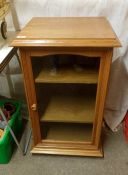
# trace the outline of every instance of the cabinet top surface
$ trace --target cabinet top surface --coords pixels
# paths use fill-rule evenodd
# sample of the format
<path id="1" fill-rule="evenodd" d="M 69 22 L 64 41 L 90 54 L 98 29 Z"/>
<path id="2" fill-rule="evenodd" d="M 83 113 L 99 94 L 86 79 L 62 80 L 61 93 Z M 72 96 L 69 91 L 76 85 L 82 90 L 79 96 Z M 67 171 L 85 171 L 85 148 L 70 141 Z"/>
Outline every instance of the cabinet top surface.
<path id="1" fill-rule="evenodd" d="M 83 47 L 118 47 L 122 45 L 120 43 L 110 24 L 105 17 L 34 17 L 17 36 L 14 40 L 11 45 L 13 46 L 20 47 L 27 47 L 46 46 L 59 46 L 70 47 L 74 46 Z"/>

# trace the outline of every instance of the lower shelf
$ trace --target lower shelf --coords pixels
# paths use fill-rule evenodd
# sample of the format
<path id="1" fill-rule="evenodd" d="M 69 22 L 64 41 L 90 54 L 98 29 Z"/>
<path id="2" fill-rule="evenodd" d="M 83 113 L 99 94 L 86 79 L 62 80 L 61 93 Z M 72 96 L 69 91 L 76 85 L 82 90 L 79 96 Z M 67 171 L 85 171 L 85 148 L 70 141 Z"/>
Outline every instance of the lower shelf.
<path id="1" fill-rule="evenodd" d="M 44 123 L 43 125 L 42 132 L 42 136 L 43 140 L 59 141 L 63 141 L 78 142 L 91 142 L 92 138 L 92 133 L 93 125 L 91 124 L 79 124 L 57 123 Z"/>
<path id="2" fill-rule="evenodd" d="M 55 123 L 43 123 L 42 133 L 43 137 L 42 136 L 42 141 L 36 145 L 34 145 L 31 151 L 31 153 L 36 154 L 50 154 L 63 155 L 82 156 L 86 156 L 103 157 L 102 145 L 101 147 L 101 144 L 98 148 L 94 145 L 93 144 L 91 140 L 92 138 L 92 133 L 93 125 L 91 124 L 83 124 Z"/>

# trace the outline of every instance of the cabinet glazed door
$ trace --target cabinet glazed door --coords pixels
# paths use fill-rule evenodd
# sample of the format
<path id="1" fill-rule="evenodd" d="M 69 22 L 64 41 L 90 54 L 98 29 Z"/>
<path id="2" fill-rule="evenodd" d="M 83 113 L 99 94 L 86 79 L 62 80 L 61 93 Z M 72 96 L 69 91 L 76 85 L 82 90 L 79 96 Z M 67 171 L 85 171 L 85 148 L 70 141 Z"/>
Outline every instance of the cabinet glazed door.
<path id="1" fill-rule="evenodd" d="M 33 72 L 31 62 L 31 58 L 30 53 L 27 49 L 27 51 L 23 49 L 20 49 L 21 59 L 22 71 L 23 69 L 24 82 L 26 94 L 27 100 L 29 111 L 30 118 L 31 122 L 32 131 L 33 135 L 33 142 L 34 146 L 41 142 L 41 135 L 40 128 L 39 117 L 38 113 L 37 106 L 36 94 L 34 81 L 33 76 Z"/>
<path id="2" fill-rule="evenodd" d="M 42 153 L 53 151 L 57 154 L 95 155 L 100 156 L 103 154 L 100 147 L 100 138 L 102 125 L 103 111 L 108 79 L 109 72 L 112 54 L 112 50 L 107 49 L 102 51 L 86 51 L 79 49 L 72 51 L 64 49 L 60 49 L 59 51 L 49 49 L 39 50 L 34 49 L 26 52 L 21 48 L 21 60 L 23 69 L 25 86 L 29 109 L 34 139 L 34 145 L 36 148 L 40 147 Z M 67 148 L 70 148 L 70 153 Z M 79 152 L 74 151 L 79 149 Z"/>

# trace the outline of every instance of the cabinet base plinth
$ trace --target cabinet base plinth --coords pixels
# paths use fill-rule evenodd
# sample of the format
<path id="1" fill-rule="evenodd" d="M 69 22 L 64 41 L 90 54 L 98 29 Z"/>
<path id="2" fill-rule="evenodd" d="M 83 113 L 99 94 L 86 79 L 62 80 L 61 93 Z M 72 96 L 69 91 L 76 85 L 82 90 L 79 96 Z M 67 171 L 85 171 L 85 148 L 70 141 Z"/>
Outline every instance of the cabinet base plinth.
<path id="1" fill-rule="evenodd" d="M 32 154 L 47 154 L 64 155 L 79 156 L 86 156 L 99 157 L 103 157 L 103 152 L 102 147 L 101 145 L 99 149 L 92 149 L 88 150 L 84 149 L 85 150 L 81 149 L 74 149 L 58 148 L 50 148 L 38 147 L 34 147 L 31 151 Z"/>

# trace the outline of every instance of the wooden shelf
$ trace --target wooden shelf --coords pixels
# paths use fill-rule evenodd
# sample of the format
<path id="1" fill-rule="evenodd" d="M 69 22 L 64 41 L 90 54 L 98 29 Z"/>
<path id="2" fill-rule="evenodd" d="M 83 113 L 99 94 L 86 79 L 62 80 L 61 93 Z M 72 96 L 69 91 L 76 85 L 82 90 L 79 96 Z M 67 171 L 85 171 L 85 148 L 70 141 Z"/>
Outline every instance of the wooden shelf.
<path id="1" fill-rule="evenodd" d="M 91 124 L 65 124 L 61 123 L 57 124 L 55 123 L 53 124 L 54 123 L 47 125 L 46 130 L 45 138 L 43 138 L 43 140 L 54 141 L 72 141 L 87 142 L 91 142 L 92 138 L 92 133 L 93 125 Z"/>
<path id="2" fill-rule="evenodd" d="M 93 123 L 94 119 L 95 103 L 95 96 L 93 95 L 80 95 L 74 94 L 76 95 L 71 94 L 63 95 L 64 94 L 60 94 L 58 95 L 53 95 L 50 99 L 45 108 L 45 110 L 43 110 L 43 114 L 40 119 L 41 121 L 48 122 L 61 122 L 78 123 Z"/>
<path id="3" fill-rule="evenodd" d="M 95 68 L 88 68 L 90 67 L 81 68 L 77 67 L 63 66 L 55 72 L 53 72 L 52 68 L 48 67 L 43 67 L 42 69 L 36 77 L 35 80 L 36 83 L 81 83 L 96 84 L 98 81 L 98 70 Z"/>

